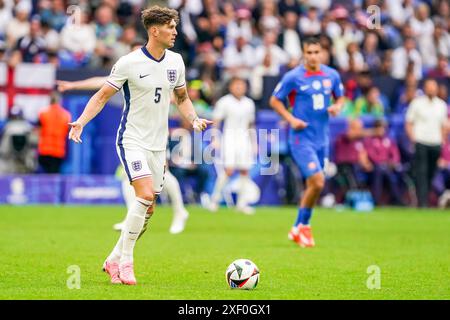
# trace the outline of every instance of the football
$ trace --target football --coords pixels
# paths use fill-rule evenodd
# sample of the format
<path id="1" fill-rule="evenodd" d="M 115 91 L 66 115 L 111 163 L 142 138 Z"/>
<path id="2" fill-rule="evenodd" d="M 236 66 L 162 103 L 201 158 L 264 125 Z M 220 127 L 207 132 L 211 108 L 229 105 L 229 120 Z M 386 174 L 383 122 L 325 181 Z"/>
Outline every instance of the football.
<path id="1" fill-rule="evenodd" d="M 226 271 L 226 280 L 230 288 L 235 289 L 243 289 L 250 290 L 256 288 L 259 281 L 259 277 L 260 273 L 258 267 L 251 261 L 247 259 L 239 259 L 232 262 L 229 266 Z"/>

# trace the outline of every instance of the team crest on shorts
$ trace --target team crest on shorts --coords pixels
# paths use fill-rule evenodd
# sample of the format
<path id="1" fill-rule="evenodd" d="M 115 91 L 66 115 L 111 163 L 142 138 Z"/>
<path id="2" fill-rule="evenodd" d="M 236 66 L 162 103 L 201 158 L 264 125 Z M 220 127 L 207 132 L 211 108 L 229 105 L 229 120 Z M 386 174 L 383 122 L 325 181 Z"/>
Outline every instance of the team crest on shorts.
<path id="1" fill-rule="evenodd" d="M 142 164 L 140 160 L 138 161 L 136 161 L 132 162 L 132 167 L 134 171 L 140 171 L 142 168 Z"/>
<path id="2" fill-rule="evenodd" d="M 177 74 L 177 70 L 173 69 L 168 69 L 167 72 L 167 77 L 170 83 L 174 83 L 176 82 Z"/>

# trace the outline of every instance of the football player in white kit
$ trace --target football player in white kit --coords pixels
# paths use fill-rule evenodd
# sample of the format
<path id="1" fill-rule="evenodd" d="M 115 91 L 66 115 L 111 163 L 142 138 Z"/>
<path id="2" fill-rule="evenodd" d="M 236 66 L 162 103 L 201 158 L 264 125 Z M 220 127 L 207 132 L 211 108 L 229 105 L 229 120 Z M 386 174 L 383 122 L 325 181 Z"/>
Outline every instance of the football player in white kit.
<path id="1" fill-rule="evenodd" d="M 172 205 L 173 217 L 169 232 L 173 234 L 183 233 L 189 214 L 184 205 L 179 183 L 175 176 L 166 168 L 164 180 L 164 189 L 168 195 Z M 101 88 L 109 78 L 107 77 L 94 77 L 78 81 L 57 81 L 58 91 L 63 92 L 70 90 L 97 90 Z M 134 189 L 130 184 L 127 175 L 122 165 L 122 167 L 116 171 L 116 176 L 122 181 L 122 192 L 128 211 L 135 198 Z M 113 225 L 114 230 L 120 231 L 124 228 L 125 219 L 119 223 Z M 131 51 L 137 50 L 141 50 L 143 43 L 137 42 L 131 46 Z"/>
<path id="2" fill-rule="evenodd" d="M 215 126 L 219 127 L 222 120 L 224 123 L 220 149 L 221 158 L 224 170 L 218 172 L 218 176 L 216 181 L 209 208 L 212 211 L 217 211 L 219 203 L 222 197 L 222 191 L 228 180 L 235 170 L 238 170 L 240 174 L 239 188 L 236 209 L 246 214 L 254 214 L 254 209 L 246 203 L 245 195 L 248 190 L 256 185 L 249 176 L 249 171 L 255 162 L 254 158 L 256 147 L 256 135 L 251 134 L 254 127 L 255 115 L 255 105 L 252 99 L 245 96 L 247 89 L 247 84 L 243 79 L 237 78 L 232 78 L 229 83 L 229 93 L 218 100 L 213 111 L 213 119 Z"/>
<path id="3" fill-rule="evenodd" d="M 81 134 L 84 126 L 100 112 L 108 100 L 119 90 L 123 88 L 124 102 L 123 113 L 117 136 L 117 151 L 131 184 L 134 188 L 136 197 L 129 209 L 121 235 L 113 250 L 104 263 L 103 268 L 111 278 L 111 282 L 132 285 L 137 283 L 134 273 L 133 252 L 136 241 L 145 228 L 146 223 L 152 215 L 155 196 L 161 192 L 163 186 L 166 157 L 166 149 L 168 133 L 168 116 L 171 93 L 174 92 L 176 104 L 179 111 L 192 125 L 195 130 L 203 131 L 212 122 L 198 117 L 188 96 L 185 81 L 185 68 L 182 56 L 167 49 L 173 47 L 177 33 L 176 26 L 179 20 L 177 10 L 154 6 L 142 11 L 142 21 L 148 33 L 148 43 L 140 50 L 136 50 L 120 58 L 114 66 L 106 83 L 89 101 L 80 117 L 70 124 L 69 138 L 78 143 L 82 143 Z"/>

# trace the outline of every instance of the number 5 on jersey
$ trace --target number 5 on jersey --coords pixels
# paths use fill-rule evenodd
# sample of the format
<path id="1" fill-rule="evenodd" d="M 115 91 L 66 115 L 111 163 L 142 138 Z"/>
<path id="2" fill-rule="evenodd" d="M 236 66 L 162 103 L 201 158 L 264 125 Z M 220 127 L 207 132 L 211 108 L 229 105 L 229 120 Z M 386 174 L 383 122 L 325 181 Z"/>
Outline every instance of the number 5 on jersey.
<path id="1" fill-rule="evenodd" d="M 157 87 L 155 90 L 155 97 L 154 101 L 155 103 L 159 103 L 161 99 L 161 92 L 162 88 L 161 87 Z"/>

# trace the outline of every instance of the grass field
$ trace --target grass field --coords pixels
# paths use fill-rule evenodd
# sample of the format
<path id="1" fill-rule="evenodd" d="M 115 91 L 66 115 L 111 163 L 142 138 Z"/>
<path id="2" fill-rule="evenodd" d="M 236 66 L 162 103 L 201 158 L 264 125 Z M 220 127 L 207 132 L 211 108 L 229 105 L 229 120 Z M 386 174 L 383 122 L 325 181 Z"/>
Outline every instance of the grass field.
<path id="1" fill-rule="evenodd" d="M 428 210 L 400 209 L 379 209 L 369 214 L 318 209 L 312 219 L 317 247 L 312 249 L 302 249 L 287 240 L 287 232 L 296 215 L 295 208 L 259 208 L 255 216 L 245 216 L 228 209 L 222 209 L 215 215 L 195 206 L 190 208 L 191 216 L 184 234 L 170 235 L 168 231 L 172 216 L 169 207 L 159 207 L 151 222 L 150 230 L 138 242 L 135 252 L 135 269 L 139 286 L 132 287 L 111 285 L 101 269 L 102 264 L 118 237 L 118 233 L 112 230 L 112 224 L 122 219 L 124 207 L 18 207 L 0 206 L 0 245 L 2 272 L 0 279 L 0 299 L 401 299 L 450 299 L 450 212 Z M 228 289 L 224 274 L 228 265 L 236 258 L 249 258 L 260 267 L 261 277 L 257 289 L 250 291 L 237 291 Z M 377 265 L 381 271 L 381 289 L 369 290 L 365 284 L 368 278 L 367 267 Z M 70 274 L 66 272 L 71 265 L 79 266 L 81 273 L 81 289 L 67 289 L 66 282 Z"/>

